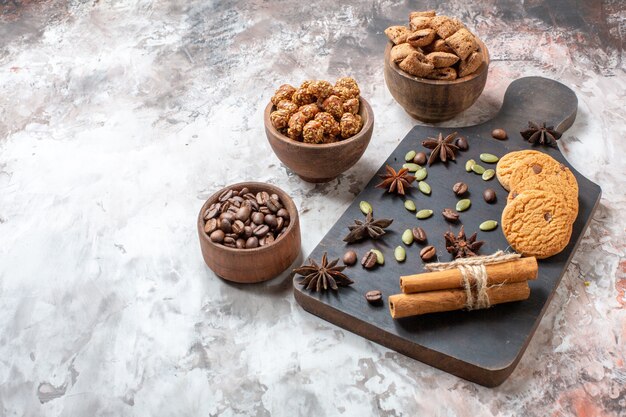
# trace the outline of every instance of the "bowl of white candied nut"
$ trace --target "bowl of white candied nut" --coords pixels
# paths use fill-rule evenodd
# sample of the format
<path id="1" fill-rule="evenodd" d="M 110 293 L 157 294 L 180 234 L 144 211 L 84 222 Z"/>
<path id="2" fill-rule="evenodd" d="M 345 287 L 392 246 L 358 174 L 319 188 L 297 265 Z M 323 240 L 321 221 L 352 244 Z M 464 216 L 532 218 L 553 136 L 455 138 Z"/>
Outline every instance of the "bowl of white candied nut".
<path id="1" fill-rule="evenodd" d="M 285 83 L 277 89 L 265 110 L 264 117 L 266 136 L 274 152 L 281 162 L 304 180 L 317 183 L 330 181 L 354 165 L 362 156 L 370 141 L 373 129 L 374 117 L 371 107 L 361 95 L 358 85 L 353 78 L 344 77 L 337 80 L 335 84 L 322 80 L 305 81 L 297 88 Z"/>

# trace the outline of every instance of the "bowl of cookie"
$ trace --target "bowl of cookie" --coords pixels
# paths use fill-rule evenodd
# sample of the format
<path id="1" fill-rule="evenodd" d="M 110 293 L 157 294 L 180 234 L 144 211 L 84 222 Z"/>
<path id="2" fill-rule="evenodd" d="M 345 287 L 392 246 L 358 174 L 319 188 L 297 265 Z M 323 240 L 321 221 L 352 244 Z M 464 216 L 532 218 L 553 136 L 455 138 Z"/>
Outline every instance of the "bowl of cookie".
<path id="1" fill-rule="evenodd" d="M 389 27 L 384 31 L 389 39 L 385 52 L 384 74 L 387 87 L 396 101 L 413 117 L 426 123 L 436 123 L 451 119 L 474 104 L 485 88 L 489 63 L 489 54 L 485 44 L 457 19 L 442 15 L 437 15 L 435 11 L 416 11 L 410 13 L 408 26 L 401 25 Z"/>
<path id="2" fill-rule="evenodd" d="M 370 105 L 360 94 L 360 89 L 356 81 L 350 77 L 341 77 L 333 84 L 325 80 L 316 80 L 304 81 L 298 88 L 288 84 L 281 85 L 275 92 L 265 110 L 264 119 L 266 136 L 274 152 L 282 163 L 307 182 L 319 183 L 330 181 L 354 165 L 364 153 L 370 141 L 373 130 L 374 116 Z"/>

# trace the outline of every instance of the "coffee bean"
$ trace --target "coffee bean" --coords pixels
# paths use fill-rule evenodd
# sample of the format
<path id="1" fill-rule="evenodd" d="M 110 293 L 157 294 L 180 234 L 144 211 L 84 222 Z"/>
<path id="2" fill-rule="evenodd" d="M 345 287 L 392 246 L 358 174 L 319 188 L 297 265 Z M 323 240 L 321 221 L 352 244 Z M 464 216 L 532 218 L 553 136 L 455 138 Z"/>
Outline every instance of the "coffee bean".
<path id="1" fill-rule="evenodd" d="M 357 260 L 357 255 L 355 251 L 351 250 L 349 250 L 344 254 L 343 259 L 343 263 L 346 265 L 350 266 L 355 264 Z"/>
<path id="2" fill-rule="evenodd" d="M 469 147 L 469 145 L 467 139 L 464 137 L 458 137 L 456 140 L 456 146 L 462 151 L 466 151 Z"/>
<path id="3" fill-rule="evenodd" d="M 232 227 L 231 222 L 227 219 L 225 218 L 221 220 L 219 227 L 224 233 L 229 233 L 232 231 Z"/>
<path id="4" fill-rule="evenodd" d="M 243 203 L 244 199 L 242 197 L 238 196 L 234 196 L 229 199 L 229 201 L 232 201 L 230 202 L 239 206 Z"/>
<path id="5" fill-rule="evenodd" d="M 234 215 L 238 211 L 238 207 L 235 205 L 231 205 L 228 209 L 227 213 L 232 213 Z"/>
<path id="6" fill-rule="evenodd" d="M 450 222 L 457 222 L 459 218 L 459 214 L 453 210 L 449 208 L 445 208 L 442 212 L 442 217 L 443 215 L 444 219 Z"/>
<path id="7" fill-rule="evenodd" d="M 369 269 L 373 268 L 377 263 L 377 256 L 374 252 L 368 251 L 363 257 L 361 260 L 361 263 L 364 268 Z"/>
<path id="8" fill-rule="evenodd" d="M 484 200 L 488 203 L 491 204 L 495 203 L 497 199 L 496 193 L 492 188 L 488 188 L 484 190 L 483 195 Z"/>
<path id="9" fill-rule="evenodd" d="M 265 215 L 264 220 L 265 224 L 267 225 L 272 229 L 276 228 L 278 223 L 277 224 L 276 216 L 272 214 L 267 214 L 269 215 Z"/>
<path id="10" fill-rule="evenodd" d="M 244 223 L 240 220 L 236 220 L 233 224 L 232 222 L 232 232 L 236 234 L 237 235 L 239 235 L 243 233 L 245 227 Z"/>
<path id="11" fill-rule="evenodd" d="M 277 194 L 273 193 L 269 196 L 272 198 L 276 200 L 280 200 L 280 198 Z"/>
<path id="12" fill-rule="evenodd" d="M 235 214 L 230 212 L 227 212 L 220 214 L 219 219 L 220 221 L 225 219 L 229 221 L 229 222 L 233 222 L 236 218 L 235 219 Z"/>
<path id="13" fill-rule="evenodd" d="M 221 193 L 218 198 L 218 199 L 220 202 L 224 202 L 228 200 L 233 194 L 233 190 L 231 189 L 227 189 Z"/>
<path id="14" fill-rule="evenodd" d="M 453 187 L 453 192 L 456 194 L 454 195 L 460 196 L 464 194 L 468 191 L 468 187 L 466 183 L 462 182 L 456 182 Z"/>
<path id="15" fill-rule="evenodd" d="M 269 197 L 271 198 L 266 202 L 267 206 L 271 211 L 275 213 L 280 209 L 282 208 L 282 205 L 279 200 L 273 197 Z"/>
<path id="16" fill-rule="evenodd" d="M 238 195 L 240 196 L 244 196 L 244 195 L 249 193 L 249 189 L 246 187 L 245 187 L 240 190 Z"/>
<path id="17" fill-rule="evenodd" d="M 251 200 L 246 200 L 250 205 L 252 209 L 252 210 L 257 211 L 259 210 L 259 206 L 255 199 L 254 198 Z"/>
<path id="18" fill-rule="evenodd" d="M 264 220 L 264 216 L 263 214 L 259 212 L 256 212 L 251 215 L 252 222 L 256 224 L 256 225 L 260 225 L 263 224 Z"/>
<path id="19" fill-rule="evenodd" d="M 252 200 L 256 201 L 256 199 L 255 195 L 249 192 L 243 195 L 244 199 L 251 201 Z"/>
<path id="20" fill-rule="evenodd" d="M 415 227 L 412 229 L 412 233 L 415 241 L 419 243 L 423 243 L 427 240 L 427 236 L 425 231 L 420 227 Z"/>
<path id="21" fill-rule="evenodd" d="M 259 242 L 257 237 L 253 236 L 251 236 L 246 240 L 245 247 L 248 248 L 255 248 L 259 246 Z"/>
<path id="22" fill-rule="evenodd" d="M 425 262 L 428 262 L 432 260 L 436 257 L 436 248 L 430 245 L 425 247 L 420 251 L 420 255 L 421 259 Z"/>
<path id="23" fill-rule="evenodd" d="M 247 225 L 244 228 L 243 236 L 247 239 L 247 238 L 251 237 L 253 233 L 253 229 L 251 226 Z"/>
<path id="24" fill-rule="evenodd" d="M 224 246 L 232 248 L 236 248 L 236 244 L 234 243 L 229 242 L 227 243 L 223 243 L 223 247 Z"/>
<path id="25" fill-rule="evenodd" d="M 216 217 L 220 211 L 221 206 L 218 202 L 217 204 L 213 204 L 206 210 L 204 216 L 202 217 L 206 220 L 212 219 Z"/>
<path id="26" fill-rule="evenodd" d="M 277 232 L 283 229 L 285 221 L 284 220 L 282 217 L 278 217 L 276 218 L 277 224 L 275 228 L 274 227 L 275 232 Z"/>
<path id="27" fill-rule="evenodd" d="M 205 233 L 210 235 L 211 233 L 217 229 L 217 219 L 213 218 L 210 218 L 205 224 L 204 229 Z"/>
<path id="28" fill-rule="evenodd" d="M 210 237 L 211 241 L 218 243 L 224 242 L 223 241 L 225 237 L 225 233 L 221 230 L 220 231 L 219 229 L 212 232 L 209 237 Z"/>
<path id="29" fill-rule="evenodd" d="M 259 212 L 265 215 L 266 214 L 270 214 L 273 212 L 266 206 L 260 206 L 259 208 Z"/>
<path id="30" fill-rule="evenodd" d="M 379 290 L 371 290 L 373 291 L 368 291 L 365 295 L 365 300 L 366 298 L 367 302 L 373 305 L 378 305 L 382 304 L 382 292 Z"/>
<path id="31" fill-rule="evenodd" d="M 268 233 L 265 237 L 265 245 L 267 245 L 272 244 L 275 240 L 274 235 L 270 233 Z"/>
<path id="32" fill-rule="evenodd" d="M 223 213 L 227 211 L 228 211 L 232 204 L 228 201 L 226 201 L 222 203 L 220 208 L 220 212 Z"/>
<path id="33" fill-rule="evenodd" d="M 269 199 L 270 197 L 268 193 L 264 191 L 257 193 L 255 199 L 256 197 L 256 200 L 259 205 L 265 205 Z"/>
<path id="34" fill-rule="evenodd" d="M 422 166 L 426 164 L 427 160 L 427 156 L 425 152 L 417 152 L 413 160 L 413 162 L 417 164 Z"/>
<path id="35" fill-rule="evenodd" d="M 498 129 L 494 129 L 491 134 L 493 138 L 500 140 L 508 139 L 507 138 L 508 136 L 505 130 L 500 128 L 496 128 Z"/>
<path id="36" fill-rule="evenodd" d="M 259 225 L 253 229 L 253 234 L 258 237 L 260 238 L 266 235 L 269 231 L 269 226 L 262 224 L 263 225 Z"/>
<path id="37" fill-rule="evenodd" d="M 288 220 L 290 216 L 288 210 L 284 208 L 282 208 L 278 210 L 276 214 L 277 216 L 286 219 L 284 220 Z"/>
<path id="38" fill-rule="evenodd" d="M 223 242 L 225 244 L 231 244 L 235 245 L 236 243 L 236 239 L 230 236 L 225 236 Z"/>
<path id="39" fill-rule="evenodd" d="M 239 249 L 243 249 L 245 248 L 246 240 L 240 238 L 238 239 L 237 239 L 235 243 L 236 243 L 236 247 Z"/>
<path id="40" fill-rule="evenodd" d="M 251 211 L 251 207 L 248 205 L 244 205 L 239 208 L 235 214 L 236 219 L 240 220 L 245 222 L 250 217 Z"/>

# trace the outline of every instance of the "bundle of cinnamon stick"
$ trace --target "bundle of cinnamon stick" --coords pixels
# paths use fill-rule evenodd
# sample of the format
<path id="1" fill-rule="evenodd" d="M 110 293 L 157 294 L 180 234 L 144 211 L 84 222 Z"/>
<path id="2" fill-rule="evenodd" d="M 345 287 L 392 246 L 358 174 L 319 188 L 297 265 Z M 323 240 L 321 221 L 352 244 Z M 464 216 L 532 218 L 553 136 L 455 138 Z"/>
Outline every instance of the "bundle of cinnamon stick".
<path id="1" fill-rule="evenodd" d="M 528 299 L 531 292 L 527 281 L 537 279 L 538 266 L 535 257 L 527 257 L 489 264 L 485 263 L 478 279 L 470 273 L 463 271 L 463 267 L 447 269 L 400 277 L 400 286 L 402 293 L 389 296 L 389 306 L 391 314 L 394 319 L 430 313 L 466 309 L 484 308 L 497 304 Z"/>

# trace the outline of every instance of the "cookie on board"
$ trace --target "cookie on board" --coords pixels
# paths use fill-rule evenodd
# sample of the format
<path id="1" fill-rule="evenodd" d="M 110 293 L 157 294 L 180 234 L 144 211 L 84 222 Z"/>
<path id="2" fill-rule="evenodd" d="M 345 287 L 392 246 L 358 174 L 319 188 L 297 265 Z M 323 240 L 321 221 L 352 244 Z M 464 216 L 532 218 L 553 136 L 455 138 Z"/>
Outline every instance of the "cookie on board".
<path id="1" fill-rule="evenodd" d="M 540 259 L 547 258 L 561 252 L 567 245 L 570 239 L 572 231 L 572 225 L 569 212 L 562 197 L 553 193 L 539 190 L 529 190 L 521 193 L 506 206 L 502 214 L 501 222 L 505 237 L 513 249 L 525 256 L 534 256 Z"/>
<path id="2" fill-rule="evenodd" d="M 501 157 L 498 162 L 496 168 L 496 175 L 498 180 L 503 187 L 508 191 L 510 190 L 509 185 L 509 180 L 514 168 L 515 164 L 527 157 L 529 155 L 538 154 L 542 153 L 537 151 L 531 150 L 523 150 L 521 151 L 516 151 L 508 153 Z"/>
<path id="3" fill-rule="evenodd" d="M 564 165 L 546 154 L 541 154 L 537 155 L 530 155 L 517 163 L 512 172 L 509 179 L 509 187 L 512 189 L 522 182 L 532 178 L 532 181 L 539 182 L 551 177 L 555 177 L 562 182 L 564 186 L 578 190 L 577 182 L 572 172 Z"/>
<path id="4" fill-rule="evenodd" d="M 556 175 L 539 178 L 535 176 L 530 177 L 516 184 L 511 190 L 507 198 L 507 204 L 514 200 L 520 193 L 529 190 L 538 190 L 550 192 L 562 196 L 567 209 L 570 215 L 570 221 L 573 223 L 577 217 L 579 206 L 578 198 L 579 194 L 578 189 L 578 185 L 571 171 L 567 170 L 561 175 Z M 563 176 L 572 177 L 567 180 L 563 180 Z"/>

